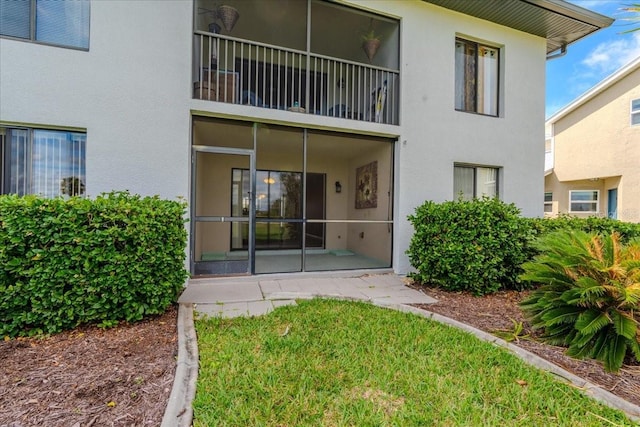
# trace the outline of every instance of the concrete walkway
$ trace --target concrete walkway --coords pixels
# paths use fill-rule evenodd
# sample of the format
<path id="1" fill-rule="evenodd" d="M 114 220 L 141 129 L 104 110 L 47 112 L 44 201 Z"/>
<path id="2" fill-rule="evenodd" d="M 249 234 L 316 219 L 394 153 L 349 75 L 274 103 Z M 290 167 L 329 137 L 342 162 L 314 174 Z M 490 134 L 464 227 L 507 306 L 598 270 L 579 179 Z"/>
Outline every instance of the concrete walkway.
<path id="1" fill-rule="evenodd" d="M 196 312 L 210 316 L 230 317 L 245 316 L 258 316 L 266 314 L 278 306 L 295 304 L 295 299 L 308 299 L 321 296 L 331 298 L 368 301 L 381 306 L 415 303 L 433 303 L 437 301 L 419 291 L 407 287 L 401 277 L 393 274 L 359 275 L 355 273 L 340 276 L 335 274 L 315 275 L 260 276 L 233 278 L 192 279 L 180 298 L 179 303 L 192 303 Z"/>

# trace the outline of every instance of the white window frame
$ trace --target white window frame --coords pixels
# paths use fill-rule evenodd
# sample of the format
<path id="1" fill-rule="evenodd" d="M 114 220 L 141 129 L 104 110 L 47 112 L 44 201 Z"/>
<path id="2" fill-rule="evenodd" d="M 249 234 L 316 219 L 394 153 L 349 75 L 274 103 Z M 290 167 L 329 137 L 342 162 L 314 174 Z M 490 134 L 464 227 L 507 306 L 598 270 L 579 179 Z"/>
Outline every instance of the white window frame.
<path id="1" fill-rule="evenodd" d="M 631 100 L 630 105 L 630 122 L 631 126 L 640 126 L 640 98 L 636 99 Z"/>
<path id="2" fill-rule="evenodd" d="M 593 189 L 585 189 L 583 190 L 569 190 L 569 213 L 590 214 L 599 214 L 600 198 L 600 191 Z M 596 193 L 596 200 L 573 200 L 573 193 Z M 591 211 L 573 210 L 573 204 L 575 203 L 587 204 L 590 203 L 595 204 L 595 210 Z"/>

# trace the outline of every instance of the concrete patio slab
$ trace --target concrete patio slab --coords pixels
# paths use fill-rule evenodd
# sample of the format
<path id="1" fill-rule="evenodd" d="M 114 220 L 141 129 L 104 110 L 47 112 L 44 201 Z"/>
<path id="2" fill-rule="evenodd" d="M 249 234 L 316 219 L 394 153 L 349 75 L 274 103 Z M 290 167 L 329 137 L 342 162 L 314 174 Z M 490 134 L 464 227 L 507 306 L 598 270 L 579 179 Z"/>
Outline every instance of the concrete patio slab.
<path id="1" fill-rule="evenodd" d="M 199 281 L 194 283 L 190 283 L 179 298 L 179 303 L 209 303 L 221 303 L 255 301 L 263 300 L 263 294 L 257 281 L 251 282 L 243 282 L 227 283 L 215 281 Z"/>
<path id="2" fill-rule="evenodd" d="M 349 277 L 315 276 L 298 277 L 271 277 L 198 279 L 191 281 L 179 299 L 179 303 L 195 303 L 197 312 L 211 316 L 231 317 L 240 316 L 258 316 L 269 313 L 276 306 L 293 303 L 297 299 L 307 299 L 318 297 L 372 301 L 382 305 L 421 303 L 427 304 L 436 300 L 421 292 L 406 286 L 402 277 L 392 274 L 382 274 L 376 275 L 367 274 Z M 277 301 L 287 301 L 284 303 L 273 304 Z"/>

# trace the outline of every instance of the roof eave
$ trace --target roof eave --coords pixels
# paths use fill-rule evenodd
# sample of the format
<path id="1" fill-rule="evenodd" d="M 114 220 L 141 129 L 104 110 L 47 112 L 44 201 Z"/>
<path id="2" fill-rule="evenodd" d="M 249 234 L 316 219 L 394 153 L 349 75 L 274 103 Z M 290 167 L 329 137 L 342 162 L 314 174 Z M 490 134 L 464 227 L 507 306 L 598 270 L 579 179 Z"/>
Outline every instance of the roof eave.
<path id="1" fill-rule="evenodd" d="M 569 45 L 603 28 L 610 26 L 615 21 L 608 17 L 569 3 L 563 0 L 422 0 L 441 7 L 531 34 L 545 39 L 547 43 L 547 55 L 559 51 L 564 52 Z M 523 19 L 524 14 L 530 14 L 530 19 Z"/>
<path id="2" fill-rule="evenodd" d="M 614 21 L 614 19 L 564 1 L 558 0 L 520 0 L 549 10 L 596 27 L 603 28 L 610 26 Z"/>

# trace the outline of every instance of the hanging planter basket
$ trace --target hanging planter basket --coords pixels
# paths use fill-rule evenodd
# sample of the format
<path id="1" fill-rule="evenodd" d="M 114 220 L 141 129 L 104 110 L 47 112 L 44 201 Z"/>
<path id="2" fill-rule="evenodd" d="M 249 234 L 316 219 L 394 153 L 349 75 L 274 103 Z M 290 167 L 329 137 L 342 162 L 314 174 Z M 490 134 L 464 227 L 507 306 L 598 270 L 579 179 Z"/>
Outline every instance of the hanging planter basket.
<path id="1" fill-rule="evenodd" d="M 231 32 L 239 18 L 239 13 L 237 9 L 231 6 L 226 5 L 222 5 L 218 7 L 217 12 L 218 16 L 224 27 L 228 32 Z"/>
<path id="2" fill-rule="evenodd" d="M 370 64 L 371 63 L 377 52 L 381 44 L 381 40 L 379 39 L 368 39 L 363 42 L 362 47 L 369 60 Z"/>

